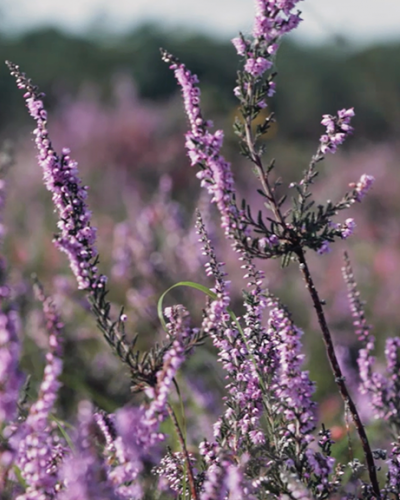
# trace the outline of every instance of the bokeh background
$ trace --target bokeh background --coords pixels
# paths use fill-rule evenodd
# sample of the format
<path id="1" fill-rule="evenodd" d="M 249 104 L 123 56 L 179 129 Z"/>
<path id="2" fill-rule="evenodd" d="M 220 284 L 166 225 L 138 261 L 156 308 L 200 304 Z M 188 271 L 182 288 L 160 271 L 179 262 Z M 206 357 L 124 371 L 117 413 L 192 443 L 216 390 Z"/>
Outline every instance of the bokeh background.
<path id="1" fill-rule="evenodd" d="M 81 176 L 90 189 L 89 202 L 98 234 L 102 271 L 110 276 L 110 299 L 117 305 L 125 304 L 130 332 L 139 334 L 139 346 L 143 349 L 163 337 L 156 314 L 157 297 L 177 281 L 192 280 L 212 287 L 203 270 L 203 262 L 194 227 L 194 209 L 200 208 L 219 255 L 235 285 L 234 306 L 241 315 L 242 269 L 220 234 L 217 215 L 199 185 L 184 151 L 185 120 L 181 99 L 171 72 L 160 59 L 160 46 L 174 53 L 200 78 L 204 113 L 226 131 L 224 153 L 232 163 L 239 194 L 261 207 L 250 166 L 242 159 L 231 127 L 238 108 L 232 91 L 239 63 L 229 39 L 238 31 L 251 32 L 253 13 L 253 0 L 217 0 L 136 0 L 132 2 L 92 0 L 51 1 L 3 0 L 0 4 L 0 59 L 16 62 L 46 94 L 50 134 L 57 149 L 68 146 L 79 163 Z M 377 178 L 373 189 L 363 203 L 338 218 L 354 217 L 358 226 L 355 235 L 327 255 L 310 257 L 318 288 L 326 301 L 328 318 L 349 379 L 356 389 L 356 347 L 341 269 L 343 249 L 348 249 L 381 351 L 386 335 L 396 335 L 400 325 L 400 203 L 399 146 L 400 106 L 400 4 L 392 0 L 382 0 L 377 7 L 358 0 L 308 0 L 300 4 L 304 21 L 298 32 L 284 40 L 276 60 L 277 93 L 269 103 L 278 120 L 266 138 L 268 158 L 277 158 L 276 174 L 282 177 L 284 191 L 292 181 L 299 179 L 317 145 L 322 131 L 320 115 L 355 106 L 355 134 L 338 153 L 324 161 L 316 188 L 316 200 L 336 199 L 365 172 Z M 8 198 L 4 214 L 6 225 L 5 249 L 21 312 L 25 371 L 32 374 L 31 397 L 41 376 L 47 339 L 42 326 L 40 309 L 31 292 L 31 273 L 35 272 L 58 304 L 66 326 L 66 365 L 61 396 L 62 410 L 67 416 L 82 397 L 89 397 L 100 407 L 110 411 L 131 399 L 128 377 L 100 337 L 82 294 L 78 293 L 64 257 L 51 244 L 56 222 L 49 196 L 43 187 L 31 133 L 33 123 L 4 64 L 0 66 L 0 140 L 13 140 L 16 162 L 7 174 Z M 321 417 L 328 424 L 336 425 L 337 437 L 346 432 L 342 409 L 327 364 L 312 308 L 294 264 L 282 271 L 277 261 L 259 264 L 266 270 L 268 286 L 288 304 L 298 325 L 305 329 L 306 361 L 317 386 Z M 212 348 L 207 344 L 194 354 L 180 383 L 187 389 L 188 425 L 203 409 L 210 418 L 201 421 L 199 436 L 209 433 L 212 417 L 220 408 L 219 398 L 223 377 Z M 198 322 L 205 299 L 197 293 L 177 288 L 166 302 L 183 302 L 192 312 L 194 322 Z M 367 405 L 355 389 L 366 420 L 371 418 Z"/>

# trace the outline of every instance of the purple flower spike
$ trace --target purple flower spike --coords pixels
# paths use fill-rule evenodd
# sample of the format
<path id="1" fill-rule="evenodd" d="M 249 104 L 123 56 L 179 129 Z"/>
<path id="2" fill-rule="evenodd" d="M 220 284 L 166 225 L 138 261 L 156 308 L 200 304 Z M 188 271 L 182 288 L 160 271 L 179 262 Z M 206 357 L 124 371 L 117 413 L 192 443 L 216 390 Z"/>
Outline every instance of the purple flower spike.
<path id="1" fill-rule="evenodd" d="M 90 500 L 94 499 L 109 500 L 120 500 L 121 498 L 116 492 L 106 473 L 107 468 L 104 460 L 96 450 L 94 441 L 93 430 L 95 421 L 90 403 L 85 402 L 81 402 L 79 406 L 79 411 L 78 416 L 79 422 L 79 426 L 75 441 L 76 452 L 68 458 L 63 465 L 62 472 L 64 488 L 57 496 L 57 500 Z"/>
<path id="2" fill-rule="evenodd" d="M 78 176 L 77 162 L 71 159 L 69 149 L 63 149 L 60 157 L 52 147 L 47 128 L 47 114 L 43 106 L 42 99 L 43 95 L 20 70 L 18 66 L 8 62 L 8 66 L 12 74 L 16 79 L 18 87 L 26 91 L 24 95 L 29 112 L 36 122 L 37 127 L 34 131 L 36 145 L 39 152 L 38 161 L 43 170 L 43 177 L 47 188 L 52 194 L 52 198 L 60 218 L 58 225 L 60 232 L 55 238 L 55 244 L 59 249 L 67 254 L 71 268 L 77 280 L 79 289 L 93 289 L 97 287 L 102 287 L 106 277 L 98 277 L 94 261 L 97 251 L 95 247 L 96 229 L 90 225 L 91 214 L 85 202 L 87 195 L 87 187 L 83 186 Z"/>
<path id="3" fill-rule="evenodd" d="M 186 495 L 183 490 L 182 483 L 182 478 L 184 477 L 186 468 L 186 456 L 181 452 L 168 452 L 157 467 L 153 469 L 153 472 L 160 476 L 161 480 L 159 484 L 159 489 L 166 489 L 165 486 L 167 486 L 172 490 L 184 498 Z M 192 469 L 196 471 L 196 458 L 192 453 L 188 453 L 189 459 Z"/>
<path id="4" fill-rule="evenodd" d="M 244 56 L 248 47 L 248 45 L 245 40 L 241 37 L 237 37 L 233 39 L 232 38 L 232 43 L 234 46 L 239 56 Z"/>
<path id="5" fill-rule="evenodd" d="M 320 150 L 322 154 L 329 152 L 333 154 L 337 151 L 337 146 L 343 143 L 347 136 L 353 132 L 353 129 L 350 125 L 351 118 L 355 115 L 353 107 L 349 109 L 343 109 L 338 112 L 338 116 L 324 115 L 321 124 L 326 127 L 326 134 L 322 135 L 320 139 Z"/>
<path id="6" fill-rule="evenodd" d="M 186 146 L 192 165 L 200 164 L 201 170 L 196 176 L 201 180 L 202 187 L 206 187 L 208 191 L 212 196 L 212 202 L 216 203 L 221 215 L 222 221 L 221 225 L 228 237 L 232 238 L 234 233 L 239 229 L 243 229 L 240 214 L 233 200 L 235 192 L 233 176 L 229 164 L 220 153 L 223 141 L 223 130 L 218 130 L 214 133 L 208 132 L 211 124 L 203 119 L 200 109 L 200 91 L 197 86 L 198 80 L 197 75 L 192 75 L 190 71 L 172 55 L 163 51 L 163 60 L 171 64 L 170 68 L 174 70 L 175 77 L 182 89 L 186 114 L 189 120 L 191 130 L 186 135 Z"/>
<path id="7" fill-rule="evenodd" d="M 282 405 L 282 411 L 289 423 L 288 427 L 294 435 L 299 434 L 299 438 L 306 444 L 313 439 L 310 433 L 315 429 L 316 416 L 315 411 L 316 406 L 312 399 L 312 395 L 315 389 L 314 385 L 309 378 L 308 372 L 301 370 L 304 356 L 301 352 L 302 347 L 301 340 L 303 332 L 294 325 L 290 317 L 275 298 L 268 298 L 268 305 L 270 309 L 269 330 L 270 337 L 276 339 L 277 346 L 278 366 L 276 394 Z"/>
<path id="8" fill-rule="evenodd" d="M 60 385 L 61 385 L 58 379 L 62 371 L 62 350 L 61 345 L 63 325 L 55 308 L 50 299 L 44 295 L 40 288 L 37 294 L 43 305 L 43 309 L 49 334 L 49 350 L 46 356 L 46 363 L 43 380 L 40 386 L 38 399 L 31 407 L 26 421 L 22 427 L 23 437 L 19 444 L 17 463 L 28 486 L 25 495 L 19 498 L 26 500 L 44 497 L 52 499 L 55 495 L 55 490 L 58 479 L 58 469 L 56 465 L 62 458 L 65 453 L 65 448 L 60 442 L 49 419 L 51 413 L 54 407 Z"/>
<path id="9" fill-rule="evenodd" d="M 0 424 L 13 420 L 16 416 L 19 393 L 23 380 L 22 373 L 19 368 L 20 344 L 18 337 L 18 316 L 16 312 L 12 310 L 6 313 L 0 311 Z"/>
<path id="10" fill-rule="evenodd" d="M 256 13 L 253 30 L 253 42 L 246 40 L 242 37 L 233 38 L 232 42 L 237 52 L 241 56 L 246 56 L 246 60 L 244 71 L 256 79 L 260 78 L 273 64 L 271 57 L 278 50 L 278 41 L 284 34 L 288 33 L 297 27 L 301 20 L 299 12 L 292 12 L 296 5 L 301 0 L 256 0 Z"/>
<path id="11" fill-rule="evenodd" d="M 358 364 L 361 382 L 360 385 L 360 393 L 370 395 L 370 402 L 376 418 L 389 418 L 392 412 L 389 395 L 391 390 L 389 381 L 380 373 L 374 372 L 375 358 L 373 355 L 375 344 L 375 337 L 371 334 L 371 329 L 366 320 L 364 309 L 364 305 L 361 300 L 348 255 L 345 253 L 345 265 L 342 270 L 343 274 L 348 290 L 348 296 L 353 319 L 353 324 L 355 328 L 355 333 L 363 347 L 359 352 Z M 387 354 L 390 366 L 391 356 Z"/>
<path id="12" fill-rule="evenodd" d="M 108 460 L 107 476 L 109 480 L 114 487 L 121 499 L 132 500 L 142 498 L 143 492 L 138 479 L 138 476 L 143 467 L 142 456 L 143 448 L 138 445 L 134 435 L 139 422 L 132 420 L 132 416 L 130 410 L 123 416 L 120 414 L 125 412 L 125 408 L 118 411 L 118 426 L 116 415 L 108 415 L 104 412 L 94 413 L 94 419 L 101 431 L 105 440 L 104 453 Z M 126 433 L 126 423 L 130 428 L 126 434 L 122 436 L 119 432 L 122 426 Z M 136 417 L 141 413 L 132 409 Z M 121 424 L 121 420 L 125 422 Z"/>
<path id="13" fill-rule="evenodd" d="M 360 202 L 365 196 L 370 189 L 375 179 L 372 175 L 363 174 L 358 182 L 355 187 L 355 189 L 356 193 L 357 191 L 356 200 Z"/>
<path id="14" fill-rule="evenodd" d="M 189 314 L 185 308 L 181 305 L 170 308 L 166 308 L 165 314 L 170 321 L 167 326 L 170 337 L 174 339 L 172 346 L 164 355 L 162 368 L 157 373 L 157 382 L 155 386 L 146 388 L 145 393 L 152 400 L 148 408 L 144 410 L 143 426 L 144 438 L 146 433 L 150 436 L 156 434 L 159 424 L 166 417 L 168 399 L 174 379 L 180 367 L 185 359 L 185 353 L 184 340 L 194 333 L 189 324 Z M 151 442 L 151 439 L 146 437 L 147 444 Z"/>
<path id="15" fill-rule="evenodd" d="M 6 260 L 0 255 L 0 278 L 2 278 L 0 284 L 0 304 L 1 308 L 0 313 L 0 429 L 4 423 L 14 420 L 17 414 L 17 405 L 19 396 L 19 392 L 23 381 L 23 376 L 19 366 L 20 360 L 20 342 L 18 337 L 19 323 L 18 312 L 7 306 L 5 307 L 4 301 L 10 298 L 10 289 L 6 282 Z M 5 203 L 6 185 L 3 179 L 0 179 L 0 244 L 2 244 L 5 231 L 3 223 L 3 210 Z"/>
<path id="16" fill-rule="evenodd" d="M 203 490 L 199 500 L 223 500 L 227 498 L 234 500 L 241 500 L 246 497 L 249 500 L 256 500 L 255 496 L 251 494 L 249 486 L 243 476 L 243 473 L 240 467 L 232 463 L 232 459 L 226 457 L 222 457 L 219 463 L 211 465 L 207 471 L 206 479 L 203 485 Z"/>

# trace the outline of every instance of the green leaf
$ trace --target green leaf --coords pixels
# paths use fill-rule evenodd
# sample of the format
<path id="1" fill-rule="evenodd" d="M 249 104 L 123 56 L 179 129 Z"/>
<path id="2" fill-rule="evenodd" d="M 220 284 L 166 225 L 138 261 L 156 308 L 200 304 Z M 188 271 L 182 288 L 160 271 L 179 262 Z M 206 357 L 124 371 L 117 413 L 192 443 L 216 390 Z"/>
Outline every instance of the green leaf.
<path id="1" fill-rule="evenodd" d="M 74 452 L 74 446 L 72 441 L 70 437 L 64 427 L 65 426 L 71 426 L 65 422 L 60 420 L 53 415 L 51 415 L 50 418 L 52 420 L 56 423 L 60 431 L 68 445 L 70 449 Z"/>
<path id="2" fill-rule="evenodd" d="M 17 479 L 19 484 L 25 489 L 26 489 L 28 485 L 22 475 L 21 470 L 17 465 L 13 465 L 13 470 Z"/>
<path id="3" fill-rule="evenodd" d="M 164 319 L 163 310 L 163 302 L 165 297 L 169 292 L 175 288 L 183 286 L 193 288 L 202 292 L 211 298 L 215 300 L 218 296 L 208 288 L 203 285 L 196 283 L 188 281 L 183 281 L 185 282 L 180 282 L 172 286 L 165 291 L 161 296 L 158 301 L 157 306 L 157 311 L 159 319 L 165 331 L 167 331 L 166 323 Z"/>

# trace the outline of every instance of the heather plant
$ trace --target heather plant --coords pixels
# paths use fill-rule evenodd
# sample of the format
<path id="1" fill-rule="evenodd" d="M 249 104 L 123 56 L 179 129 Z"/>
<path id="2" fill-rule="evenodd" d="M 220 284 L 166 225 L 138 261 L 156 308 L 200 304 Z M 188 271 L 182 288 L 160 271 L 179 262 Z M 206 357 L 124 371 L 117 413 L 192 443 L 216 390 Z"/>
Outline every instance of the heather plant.
<path id="1" fill-rule="evenodd" d="M 234 91 L 241 109 L 234 126 L 243 154 L 261 186 L 257 192 L 264 206 L 256 215 L 250 202 L 239 199 L 231 166 L 222 153 L 223 133 L 201 114 L 199 80 L 178 58 L 162 49 L 162 59 L 169 65 L 181 87 L 189 128 L 184 140 L 191 164 L 199 170 L 196 175 L 219 211 L 221 227 L 243 273 L 242 312 L 235 311 L 231 281 L 214 245 L 210 219 L 212 212 L 204 204 L 195 215 L 197 237 L 205 262 L 205 274 L 213 281 L 210 288 L 194 281 L 184 281 L 190 273 L 195 275 L 200 261 L 194 254 L 193 236 L 182 231 L 177 206 L 169 199 L 170 180 L 163 176 L 155 199 L 133 224 L 118 226 L 114 274 L 130 275 L 131 299 L 135 313 L 133 319 L 109 300 L 108 278 L 100 272 L 95 229 L 77 164 L 66 147 L 58 154 L 50 138 L 42 93 L 13 62 L 7 63 L 35 123 L 34 137 L 45 185 L 51 196 L 58 219 L 54 245 L 66 255 L 78 287 L 81 291 L 106 341 L 121 363 L 121 373 L 128 374 L 131 392 L 142 395 L 110 413 L 86 400 L 80 402 L 74 423 L 56 417 L 56 402 L 61 382 L 64 331 L 62 313 L 35 278 L 36 298 L 41 302 L 48 335 L 46 362 L 36 401 L 28 401 L 29 392 L 19 365 L 20 345 L 17 291 L 7 284 L 6 262 L 1 262 L 0 409 L 1 428 L 0 467 L 1 497 L 21 499 L 91 499 L 188 498 L 200 500 L 237 499 L 397 499 L 400 493 L 399 394 L 399 338 L 388 338 L 385 349 L 386 367 L 377 370 L 374 355 L 375 342 L 347 253 L 344 258 L 343 274 L 359 347 L 358 358 L 359 389 L 343 366 L 328 323 L 325 301 L 320 298 L 309 263 L 309 254 L 316 253 L 321 260 L 336 241 L 349 239 L 357 224 L 347 214 L 338 221 L 335 216 L 364 200 L 375 179 L 366 172 L 352 181 L 339 201 L 317 202 L 313 192 L 324 156 L 334 153 L 352 132 L 353 107 L 341 109 L 335 115 L 325 114 L 321 122 L 325 130 L 302 177 L 289 183 L 284 195 L 273 160 L 265 163 L 266 145 L 263 139 L 274 119 L 265 113 L 268 98 L 275 93 L 274 59 L 282 36 L 296 28 L 301 19 L 296 0 L 256 0 L 256 15 L 251 36 L 240 35 L 232 42 L 242 61 Z M 303 332 L 295 323 L 292 315 L 273 290 L 266 287 L 260 261 L 279 259 L 282 267 L 298 266 L 326 348 L 327 364 L 342 399 L 348 427 L 355 426 L 354 439 L 360 443 L 360 454 L 345 460 L 335 458 L 335 443 L 330 429 L 318 419 L 315 385 L 304 366 Z M 185 363 L 204 342 L 211 343 L 225 378 L 221 412 L 213 418 L 211 435 L 200 437 L 185 420 L 191 400 L 184 392 Z M 196 314 L 197 303 L 163 307 L 169 288 L 156 303 L 157 277 L 163 274 L 162 262 L 149 258 L 157 251 L 168 252 L 168 237 L 179 241 L 167 266 L 175 266 L 171 288 L 192 288 L 206 297 Z M 376 418 L 386 424 L 382 447 L 373 449 L 354 395 L 354 389 L 366 396 Z M 131 323 L 139 324 L 141 309 L 150 316 L 152 328 L 165 330 L 165 340 L 140 353 L 138 336 L 129 330 Z M 153 218 L 162 219 L 164 233 L 155 238 Z M 193 400 L 202 384 L 192 385 Z M 3 182 L 0 186 L 2 211 L 5 191 Z M 342 438 L 353 451 L 349 435 Z"/>

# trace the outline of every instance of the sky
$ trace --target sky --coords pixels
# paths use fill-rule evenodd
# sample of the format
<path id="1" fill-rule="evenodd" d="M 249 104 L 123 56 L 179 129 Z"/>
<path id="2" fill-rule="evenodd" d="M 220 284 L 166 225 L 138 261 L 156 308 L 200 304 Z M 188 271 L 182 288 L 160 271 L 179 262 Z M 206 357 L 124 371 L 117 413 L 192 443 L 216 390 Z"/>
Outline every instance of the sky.
<path id="1" fill-rule="evenodd" d="M 247 33 L 251 30 L 254 8 L 254 0 L 19 0 L 0 0 L 0 26 L 11 32 L 19 32 L 28 28 L 52 24 L 77 33 L 99 26 L 111 33 L 127 30 L 146 21 L 156 21 L 167 27 L 171 27 L 202 30 L 222 38 L 233 37 L 239 30 Z M 297 31 L 296 36 L 307 42 L 325 42 L 334 37 L 339 36 L 361 45 L 376 42 L 396 39 L 400 40 L 400 0 L 382 0 L 378 2 L 370 0 L 304 0 L 298 4 L 305 20 Z"/>

